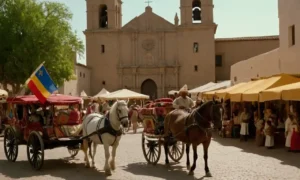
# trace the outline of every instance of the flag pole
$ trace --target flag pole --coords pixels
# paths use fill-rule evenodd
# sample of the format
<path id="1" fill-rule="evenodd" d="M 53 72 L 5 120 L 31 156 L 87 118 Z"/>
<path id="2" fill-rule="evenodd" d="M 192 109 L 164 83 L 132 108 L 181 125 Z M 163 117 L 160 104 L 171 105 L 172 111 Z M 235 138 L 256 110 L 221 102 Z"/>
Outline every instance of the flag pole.
<path id="1" fill-rule="evenodd" d="M 29 79 L 33 77 L 38 70 L 44 65 L 45 61 L 43 61 L 36 69 L 31 75 Z M 26 80 L 26 82 L 27 82 L 27 81 Z"/>

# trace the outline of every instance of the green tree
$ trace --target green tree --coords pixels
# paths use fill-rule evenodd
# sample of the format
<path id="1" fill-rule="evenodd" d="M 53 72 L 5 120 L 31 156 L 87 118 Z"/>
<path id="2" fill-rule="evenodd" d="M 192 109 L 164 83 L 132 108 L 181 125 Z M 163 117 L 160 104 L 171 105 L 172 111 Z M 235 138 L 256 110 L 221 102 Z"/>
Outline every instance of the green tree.
<path id="1" fill-rule="evenodd" d="M 41 2 L 34 0 L 0 0 L 0 84 L 12 84 L 15 94 L 19 89 L 20 87 L 37 67 L 40 64 L 45 61 L 45 66 L 54 81 L 58 85 L 62 85 L 65 80 L 69 80 L 72 78 L 74 66 L 74 59 L 77 52 L 81 56 L 85 50 L 83 44 L 72 30 L 70 25 L 70 21 L 72 18 L 72 14 L 64 4 L 53 2 Z"/>

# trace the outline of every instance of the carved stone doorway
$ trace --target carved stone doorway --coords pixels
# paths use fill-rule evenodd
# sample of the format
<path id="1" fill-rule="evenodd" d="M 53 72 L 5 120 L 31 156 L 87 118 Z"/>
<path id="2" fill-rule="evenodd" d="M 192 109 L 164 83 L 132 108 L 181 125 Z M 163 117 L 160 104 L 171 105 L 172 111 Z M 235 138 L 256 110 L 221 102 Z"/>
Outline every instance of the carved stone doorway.
<path id="1" fill-rule="evenodd" d="M 146 95 L 150 95 L 149 96 L 151 100 L 157 99 L 157 86 L 155 82 L 151 79 L 147 79 L 142 83 L 141 88 L 141 93 Z"/>

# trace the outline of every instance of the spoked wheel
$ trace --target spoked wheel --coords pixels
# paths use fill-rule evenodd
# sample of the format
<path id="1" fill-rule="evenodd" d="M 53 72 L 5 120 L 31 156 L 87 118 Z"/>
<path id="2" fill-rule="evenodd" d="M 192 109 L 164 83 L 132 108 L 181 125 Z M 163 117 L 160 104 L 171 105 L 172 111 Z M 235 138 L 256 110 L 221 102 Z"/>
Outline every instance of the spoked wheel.
<path id="1" fill-rule="evenodd" d="M 27 144 L 27 157 L 33 169 L 38 170 L 39 170 L 42 168 L 44 161 L 44 144 L 41 135 L 37 132 L 33 131 L 30 135 Z"/>
<path id="2" fill-rule="evenodd" d="M 79 152 L 79 150 L 73 149 L 68 149 L 68 151 L 71 156 L 71 158 L 74 158 Z"/>
<path id="3" fill-rule="evenodd" d="M 161 148 L 160 144 L 158 140 L 157 141 L 153 140 L 146 140 L 144 134 L 142 134 L 142 147 L 144 156 L 148 163 L 155 165 L 157 164 L 160 158 L 161 152 Z"/>
<path id="4" fill-rule="evenodd" d="M 169 146 L 168 149 L 169 153 L 168 153 L 170 158 L 175 162 L 179 162 L 182 158 L 184 154 L 185 146 L 181 141 L 176 141 L 176 142 Z"/>
<path id="5" fill-rule="evenodd" d="M 4 149 L 7 160 L 11 162 L 15 162 L 18 156 L 18 146 L 16 134 L 12 128 L 7 128 L 4 133 Z"/>

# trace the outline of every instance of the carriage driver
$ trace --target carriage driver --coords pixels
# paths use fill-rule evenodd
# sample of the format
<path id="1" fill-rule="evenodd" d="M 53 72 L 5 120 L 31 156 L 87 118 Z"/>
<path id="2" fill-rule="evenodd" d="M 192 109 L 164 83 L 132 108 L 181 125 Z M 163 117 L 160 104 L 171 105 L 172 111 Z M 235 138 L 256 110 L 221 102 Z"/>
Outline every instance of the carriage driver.
<path id="1" fill-rule="evenodd" d="M 176 98 L 173 102 L 173 106 L 176 110 L 177 109 L 189 110 L 194 107 L 194 103 L 193 100 L 189 97 L 188 96 L 188 89 L 187 85 L 184 85 L 179 91 L 179 97 Z"/>

